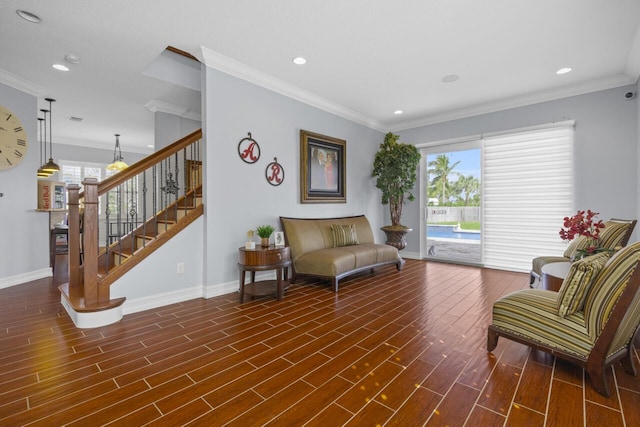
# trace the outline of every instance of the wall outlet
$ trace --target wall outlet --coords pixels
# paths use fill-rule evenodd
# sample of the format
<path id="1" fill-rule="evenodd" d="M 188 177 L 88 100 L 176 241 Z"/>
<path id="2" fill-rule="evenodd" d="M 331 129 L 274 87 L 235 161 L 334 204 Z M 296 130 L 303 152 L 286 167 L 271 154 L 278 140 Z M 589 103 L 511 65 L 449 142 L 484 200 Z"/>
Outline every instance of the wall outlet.
<path id="1" fill-rule="evenodd" d="M 184 262 L 178 262 L 177 265 L 177 274 L 183 274 L 184 272 Z"/>

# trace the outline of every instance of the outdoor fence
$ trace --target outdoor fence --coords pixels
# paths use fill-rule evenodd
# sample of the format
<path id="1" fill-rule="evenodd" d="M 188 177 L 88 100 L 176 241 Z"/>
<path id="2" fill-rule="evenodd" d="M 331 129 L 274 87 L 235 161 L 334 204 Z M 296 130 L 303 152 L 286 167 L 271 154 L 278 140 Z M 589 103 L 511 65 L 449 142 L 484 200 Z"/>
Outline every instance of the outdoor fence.
<path id="1" fill-rule="evenodd" d="M 452 207 L 442 206 L 427 207 L 427 223 L 458 222 L 480 222 L 481 214 L 481 210 L 479 206 Z"/>

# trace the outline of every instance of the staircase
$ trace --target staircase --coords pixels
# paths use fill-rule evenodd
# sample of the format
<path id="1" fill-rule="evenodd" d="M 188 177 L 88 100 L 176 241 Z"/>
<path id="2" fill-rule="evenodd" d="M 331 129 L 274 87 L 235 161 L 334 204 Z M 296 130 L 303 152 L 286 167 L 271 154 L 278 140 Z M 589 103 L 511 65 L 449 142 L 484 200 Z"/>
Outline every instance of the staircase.
<path id="1" fill-rule="evenodd" d="M 88 178 L 83 182 L 84 192 L 80 194 L 80 185 L 68 185 L 69 213 L 69 282 L 60 286 L 63 305 L 78 327 L 89 327 L 112 323 L 122 317 L 121 307 L 126 298 L 111 298 L 109 290 L 113 283 L 203 214 L 202 191 L 201 130 L 198 130 L 136 163 L 99 183 L 95 178 Z M 116 313 L 111 317 L 100 312 Z M 86 321 L 87 316 L 99 319 Z"/>

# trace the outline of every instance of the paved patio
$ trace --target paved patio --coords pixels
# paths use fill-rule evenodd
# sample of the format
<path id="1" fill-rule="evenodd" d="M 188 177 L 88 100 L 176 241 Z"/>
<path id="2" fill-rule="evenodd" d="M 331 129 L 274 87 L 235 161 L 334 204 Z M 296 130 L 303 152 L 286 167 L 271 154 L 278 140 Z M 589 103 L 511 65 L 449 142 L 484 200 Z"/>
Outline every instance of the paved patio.
<path id="1" fill-rule="evenodd" d="M 439 259 L 448 259 L 475 263 L 479 263 L 481 260 L 481 248 L 480 241 L 470 240 L 451 239 L 439 238 L 430 238 L 432 239 L 427 239 L 428 257 Z"/>

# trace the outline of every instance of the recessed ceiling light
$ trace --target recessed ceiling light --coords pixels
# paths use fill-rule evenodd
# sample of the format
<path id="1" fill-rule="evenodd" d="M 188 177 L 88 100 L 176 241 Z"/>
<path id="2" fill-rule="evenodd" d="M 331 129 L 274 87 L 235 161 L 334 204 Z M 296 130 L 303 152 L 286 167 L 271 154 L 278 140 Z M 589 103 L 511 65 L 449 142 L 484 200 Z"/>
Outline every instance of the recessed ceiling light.
<path id="1" fill-rule="evenodd" d="M 62 71 L 69 71 L 69 68 L 64 65 L 60 64 L 53 64 L 52 67 L 57 70 Z"/>
<path id="2" fill-rule="evenodd" d="M 34 14 L 30 12 L 23 10 L 16 10 L 17 15 L 26 20 L 27 21 L 34 23 L 39 23 L 41 22 L 41 18 Z"/>
<path id="3" fill-rule="evenodd" d="M 304 65 L 306 63 L 306 59 L 302 57 L 294 57 L 293 60 L 294 64 L 299 65 Z"/>
<path id="4" fill-rule="evenodd" d="M 451 75 L 446 75 L 443 77 L 442 77 L 441 81 L 445 83 L 449 83 L 457 81 L 459 78 L 459 76 L 455 74 L 449 74 Z"/>
<path id="5" fill-rule="evenodd" d="M 73 64 L 79 64 L 80 62 L 79 58 L 76 55 L 72 54 L 66 54 L 64 58 L 66 62 Z"/>
<path id="6" fill-rule="evenodd" d="M 394 111 L 395 116 L 396 115 L 400 115 L 403 114 L 403 110 L 398 110 Z"/>
<path id="7" fill-rule="evenodd" d="M 556 75 L 557 74 L 559 75 L 568 73 L 572 71 L 572 68 L 568 67 L 564 67 L 566 68 L 562 68 L 556 71 Z"/>

